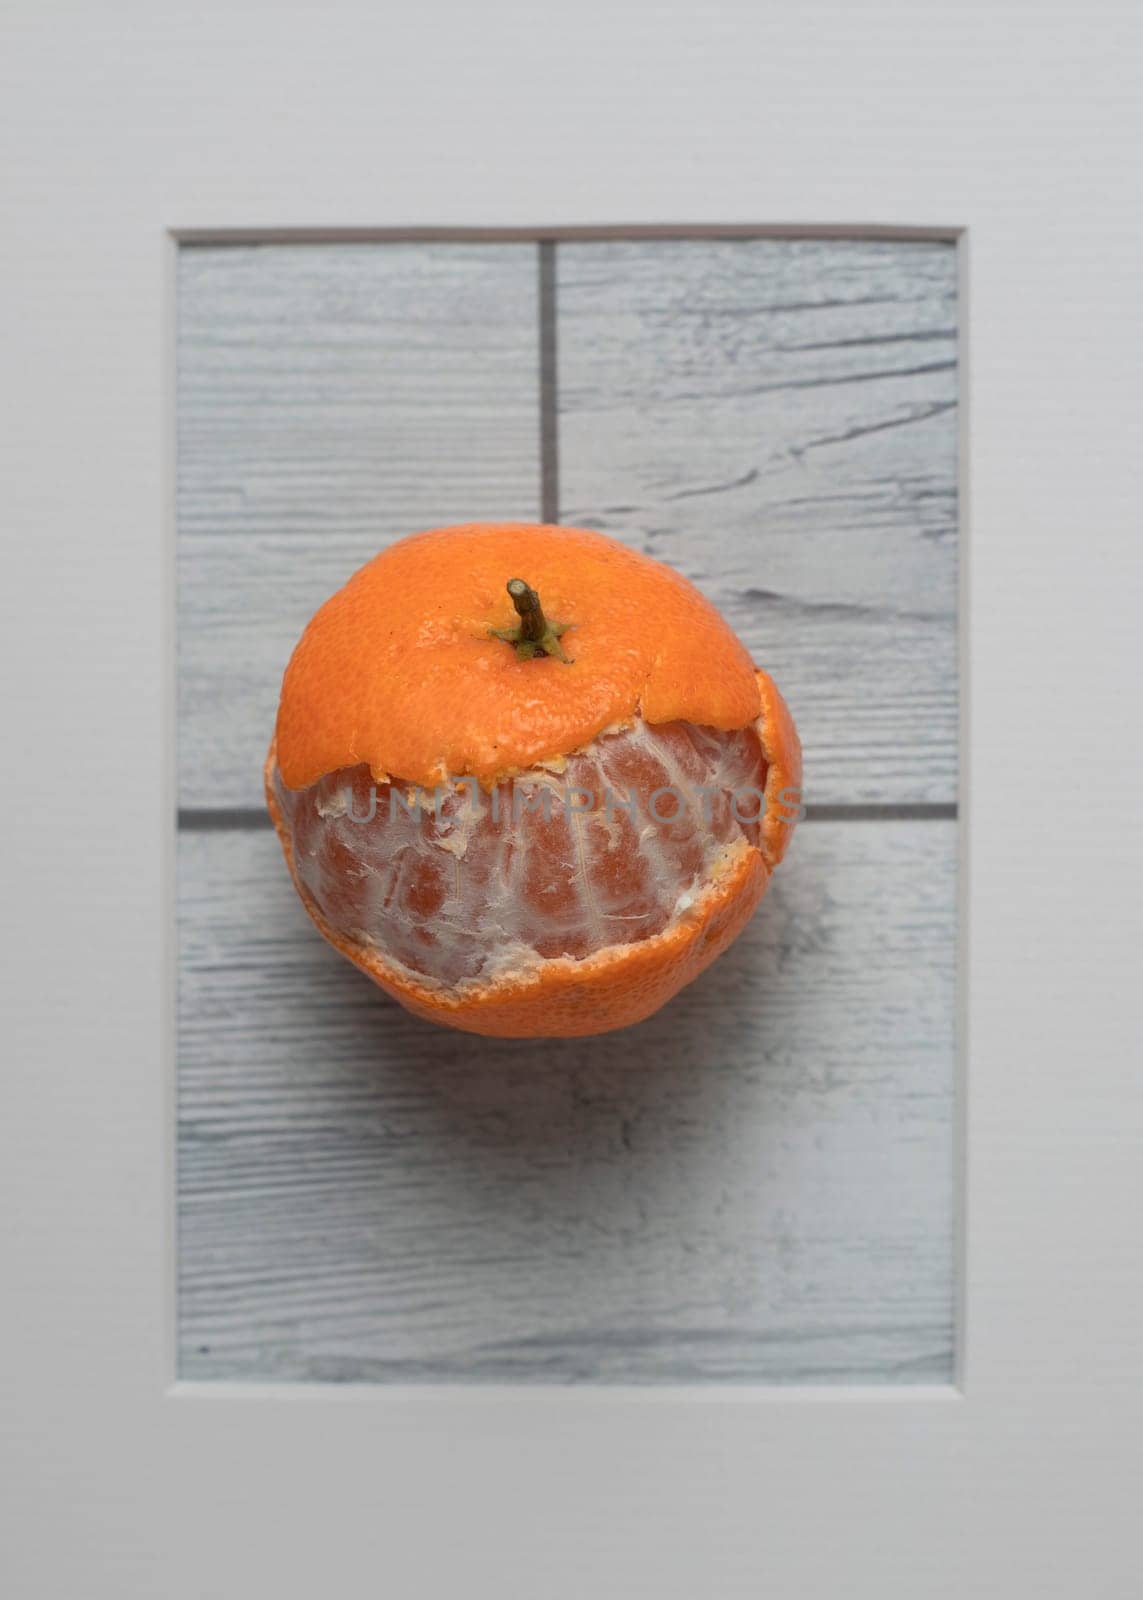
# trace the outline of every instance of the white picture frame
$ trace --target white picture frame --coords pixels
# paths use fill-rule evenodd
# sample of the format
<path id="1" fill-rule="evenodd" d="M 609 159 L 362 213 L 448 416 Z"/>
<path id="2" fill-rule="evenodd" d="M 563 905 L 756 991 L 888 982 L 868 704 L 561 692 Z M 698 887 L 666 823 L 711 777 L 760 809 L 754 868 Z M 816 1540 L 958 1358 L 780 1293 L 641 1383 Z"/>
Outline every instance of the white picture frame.
<path id="1" fill-rule="evenodd" d="M 7 621 L 8 881 L 3 1270 L 7 1298 L 2 1495 L 7 1593 L 31 1597 L 501 1593 L 524 1596 L 1010 1596 L 1132 1593 L 1143 1409 L 1138 1373 L 1143 1284 L 1137 1229 L 1143 1102 L 1134 1007 L 1140 943 L 1132 805 L 1142 766 L 1128 704 L 1140 676 L 1137 458 L 1140 403 L 1140 12 L 1102 0 L 1082 8 L 891 6 L 638 8 L 335 4 L 305 11 L 208 4 L 13 10 L 0 73 L 19 152 L 3 196 L 4 464 L 11 489 Z M 181 1384 L 174 1379 L 173 983 L 174 699 L 173 257 L 177 237 L 367 236 L 373 231 L 676 223 L 957 234 L 962 254 L 962 1269 L 958 1384 L 945 1388 L 528 1388 Z"/>

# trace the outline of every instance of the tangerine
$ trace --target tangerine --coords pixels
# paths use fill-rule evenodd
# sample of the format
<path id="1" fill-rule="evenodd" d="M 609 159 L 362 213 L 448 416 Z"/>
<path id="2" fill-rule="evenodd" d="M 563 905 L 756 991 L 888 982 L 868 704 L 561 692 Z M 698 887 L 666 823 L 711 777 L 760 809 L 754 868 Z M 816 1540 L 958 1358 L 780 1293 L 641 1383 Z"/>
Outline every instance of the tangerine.
<path id="1" fill-rule="evenodd" d="M 412 1012 L 456 1028 L 503 1037 L 583 1036 L 625 1026 L 649 1016 L 720 954 L 748 921 L 784 853 L 800 809 L 801 749 L 793 722 L 778 690 L 700 591 L 668 567 L 593 531 L 523 524 L 473 524 L 427 531 L 396 542 L 363 567 L 313 616 L 287 667 L 265 777 L 268 804 L 298 893 L 323 936 Z"/>

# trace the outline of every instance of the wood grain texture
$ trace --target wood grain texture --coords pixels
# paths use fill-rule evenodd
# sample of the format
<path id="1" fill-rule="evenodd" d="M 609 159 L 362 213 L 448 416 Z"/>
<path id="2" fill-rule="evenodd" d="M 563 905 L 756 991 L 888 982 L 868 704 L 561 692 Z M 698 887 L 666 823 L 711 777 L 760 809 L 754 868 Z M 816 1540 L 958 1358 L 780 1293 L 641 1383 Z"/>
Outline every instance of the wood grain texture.
<path id="1" fill-rule="evenodd" d="M 957 309 L 955 245 L 944 243 L 769 239 L 564 243 L 557 248 L 560 520 L 603 528 L 676 565 L 708 592 L 783 689 L 797 717 L 806 751 L 806 794 L 812 803 L 953 801 L 957 782 Z"/>
<path id="2" fill-rule="evenodd" d="M 291 891 L 274 837 L 266 832 L 184 834 L 180 839 L 179 1366 L 184 1377 L 348 1380 L 735 1381 L 948 1380 L 952 1369 L 953 1046 L 955 824 L 845 822 L 805 826 L 760 913 L 734 948 L 660 1015 L 623 1034 L 543 1045 L 483 1040 L 436 1029 L 407 1015 L 320 942 Z"/>
<path id="3" fill-rule="evenodd" d="M 271 735 L 282 671 L 308 617 L 356 568 L 394 538 L 423 527 L 480 518 L 537 518 L 539 511 L 537 260 L 532 244 L 389 244 L 186 246 L 179 251 L 177 376 L 180 803 L 185 806 L 262 806 L 260 765 Z"/>

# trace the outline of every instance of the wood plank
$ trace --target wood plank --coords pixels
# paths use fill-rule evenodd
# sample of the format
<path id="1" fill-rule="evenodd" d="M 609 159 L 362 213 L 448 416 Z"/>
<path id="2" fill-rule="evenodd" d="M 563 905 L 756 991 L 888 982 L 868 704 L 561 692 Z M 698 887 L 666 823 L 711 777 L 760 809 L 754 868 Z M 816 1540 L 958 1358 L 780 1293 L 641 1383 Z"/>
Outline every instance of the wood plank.
<path id="1" fill-rule="evenodd" d="M 539 511 L 537 256 L 535 246 L 479 244 L 309 244 L 244 247 L 184 246 L 178 264 L 178 507 L 180 803 L 194 807 L 262 805 L 260 767 L 272 729 L 282 670 L 308 616 L 362 563 L 393 538 L 422 527 L 486 517 L 536 518 Z"/>
<path id="2" fill-rule="evenodd" d="M 957 310 L 955 246 L 942 243 L 819 240 L 685 241 L 562 243 L 557 249 L 560 520 L 608 530 L 678 566 L 710 595 L 784 689 L 804 734 L 808 799 L 820 803 L 953 801 L 957 774 Z"/>
<path id="3" fill-rule="evenodd" d="M 482 1040 L 434 1028 L 407 1015 L 320 941 L 295 900 L 272 833 L 185 833 L 180 840 L 179 1209 L 179 1360 L 184 1377 L 340 1380 L 699 1381 L 944 1381 L 952 1373 L 955 825 L 946 822 L 838 823 L 805 826 L 751 928 L 723 959 L 656 1018 L 616 1036 L 544 1045 Z"/>

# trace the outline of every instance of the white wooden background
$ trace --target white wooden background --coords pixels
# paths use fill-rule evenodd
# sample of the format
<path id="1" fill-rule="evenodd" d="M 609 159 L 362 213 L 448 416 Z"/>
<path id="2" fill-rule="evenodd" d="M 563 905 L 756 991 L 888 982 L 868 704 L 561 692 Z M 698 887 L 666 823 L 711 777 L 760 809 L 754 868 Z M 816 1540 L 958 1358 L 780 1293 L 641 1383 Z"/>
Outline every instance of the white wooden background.
<path id="1" fill-rule="evenodd" d="M 954 247 L 926 242 L 710 240 L 183 247 L 179 269 L 179 1345 L 183 1376 L 317 1379 L 939 1381 L 952 1375 L 956 719 L 956 280 Z M 310 611 L 388 540 L 422 526 L 477 517 L 533 518 L 555 505 L 561 520 L 602 527 L 663 557 L 701 583 L 785 689 L 804 735 L 811 816 L 746 936 L 662 1014 L 626 1034 L 544 1048 L 453 1035 L 409 1017 L 322 944 L 297 904 L 261 809 L 260 768 L 285 660 Z"/>

